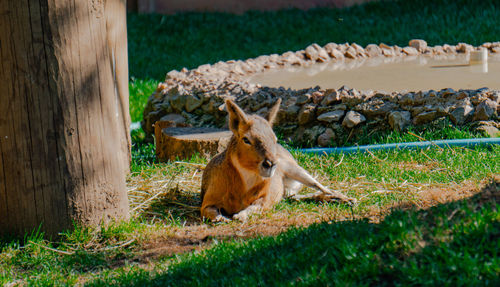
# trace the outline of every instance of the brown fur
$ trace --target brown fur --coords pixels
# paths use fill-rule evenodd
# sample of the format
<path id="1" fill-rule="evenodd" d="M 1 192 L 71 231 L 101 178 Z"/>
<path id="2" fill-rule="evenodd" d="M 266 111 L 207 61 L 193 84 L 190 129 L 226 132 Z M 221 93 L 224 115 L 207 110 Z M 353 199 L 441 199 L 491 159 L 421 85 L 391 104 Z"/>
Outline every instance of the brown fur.
<path id="1" fill-rule="evenodd" d="M 318 200 L 339 200 L 347 202 L 355 201 L 339 193 L 331 192 L 319 183 L 297 164 L 289 152 L 277 143 L 277 139 L 272 129 L 272 124 L 278 112 L 281 99 L 278 100 L 265 119 L 256 115 L 246 115 L 234 102 L 226 100 L 226 106 L 229 113 L 229 125 L 233 135 L 227 149 L 213 158 L 208 164 L 203 174 L 201 192 L 202 201 L 201 212 L 202 217 L 211 219 L 213 221 L 228 221 L 228 216 L 244 221 L 250 214 L 269 209 L 283 198 L 287 189 L 292 196 L 298 199 L 310 198 Z M 295 194 L 300 186 L 299 182 L 319 190 L 319 192 L 303 196 L 299 196 Z"/>

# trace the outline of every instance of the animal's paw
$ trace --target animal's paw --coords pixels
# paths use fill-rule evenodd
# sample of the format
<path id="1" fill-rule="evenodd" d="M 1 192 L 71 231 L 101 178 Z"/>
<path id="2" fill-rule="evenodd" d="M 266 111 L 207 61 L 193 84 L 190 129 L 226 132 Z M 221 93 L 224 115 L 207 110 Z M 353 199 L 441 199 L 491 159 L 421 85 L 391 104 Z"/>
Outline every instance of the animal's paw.
<path id="1" fill-rule="evenodd" d="M 222 222 L 227 223 L 231 221 L 232 220 L 220 214 L 218 215 L 214 218 L 213 217 L 212 222 L 216 223 L 218 222 Z"/>
<path id="2" fill-rule="evenodd" d="M 357 200 L 354 198 L 348 197 L 340 193 L 334 192 L 330 192 L 328 193 L 323 193 L 321 196 L 323 201 L 330 202 L 337 201 L 353 206 L 357 204 Z"/>
<path id="3" fill-rule="evenodd" d="M 248 212 L 247 212 L 244 210 L 238 213 L 233 215 L 233 219 L 234 219 L 238 220 L 242 222 L 246 222 L 247 221 L 249 216 L 248 217 Z"/>
<path id="4" fill-rule="evenodd" d="M 346 198 L 342 200 L 342 202 L 347 204 L 351 206 L 353 206 L 357 205 L 358 202 L 356 198 L 346 197 Z"/>

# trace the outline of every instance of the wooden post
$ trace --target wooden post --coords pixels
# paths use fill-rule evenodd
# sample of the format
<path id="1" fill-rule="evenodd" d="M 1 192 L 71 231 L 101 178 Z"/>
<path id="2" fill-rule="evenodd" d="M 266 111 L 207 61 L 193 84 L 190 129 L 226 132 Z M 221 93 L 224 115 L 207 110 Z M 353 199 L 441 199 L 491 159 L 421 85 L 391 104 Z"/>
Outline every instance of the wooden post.
<path id="1" fill-rule="evenodd" d="M 73 222 L 91 226 L 111 219 L 128 217 L 128 204 L 125 182 L 125 177 L 129 167 L 130 154 L 126 20 L 126 0 L 0 0 L 0 235 L 15 235 L 19 236 L 40 226 L 47 235 L 54 236 L 63 230 L 71 228 Z"/>

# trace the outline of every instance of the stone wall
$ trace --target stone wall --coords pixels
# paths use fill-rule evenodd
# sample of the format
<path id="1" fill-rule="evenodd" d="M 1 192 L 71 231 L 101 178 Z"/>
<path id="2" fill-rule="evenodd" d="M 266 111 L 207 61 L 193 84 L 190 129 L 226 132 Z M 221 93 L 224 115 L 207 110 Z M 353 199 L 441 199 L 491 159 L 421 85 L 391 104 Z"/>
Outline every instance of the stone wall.
<path id="1" fill-rule="evenodd" d="M 362 92 L 345 86 L 338 89 L 324 89 L 317 87 L 299 90 L 265 87 L 249 83 L 244 79 L 253 74 L 280 67 L 310 65 L 317 62 L 340 61 L 345 58 L 380 57 L 405 57 L 423 54 L 435 55 L 465 53 L 479 48 L 467 44 L 449 45 L 430 47 L 422 40 L 412 40 L 407 47 L 390 46 L 383 44 L 377 45 L 371 44 L 364 48 L 356 44 L 340 44 L 330 43 L 322 47 L 314 43 L 303 50 L 276 55 L 262 56 L 244 61 L 219 62 L 213 65 L 204 65 L 192 70 L 171 71 L 149 99 L 144 112 L 143 128 L 149 136 L 154 133 L 153 125 L 159 119 L 190 124 L 194 126 L 206 126 L 223 127 L 226 123 L 225 98 L 231 98 L 246 111 L 264 115 L 279 96 L 283 100 L 276 124 L 277 131 L 286 138 L 302 145 L 313 145 L 326 146 L 343 144 L 346 135 L 356 134 L 365 129 L 372 131 L 391 129 L 403 131 L 410 126 L 426 124 L 441 118 L 448 118 L 454 125 L 462 125 L 475 121 L 491 121 L 498 126 L 498 117 L 500 106 L 500 91 L 484 88 L 477 90 L 455 90 L 451 89 L 390 93 L 374 91 Z M 481 45 L 492 53 L 500 53 L 500 42 Z"/>

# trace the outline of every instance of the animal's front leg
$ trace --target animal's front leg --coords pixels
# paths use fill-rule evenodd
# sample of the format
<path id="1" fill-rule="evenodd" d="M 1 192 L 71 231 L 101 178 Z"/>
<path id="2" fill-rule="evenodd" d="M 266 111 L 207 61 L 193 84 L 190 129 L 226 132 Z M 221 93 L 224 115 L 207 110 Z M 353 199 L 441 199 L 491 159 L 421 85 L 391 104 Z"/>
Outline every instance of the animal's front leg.
<path id="1" fill-rule="evenodd" d="M 238 220 L 242 222 L 246 222 L 251 214 L 257 214 L 262 212 L 262 207 L 263 199 L 261 198 L 252 203 L 251 205 L 239 212 L 233 215 L 233 218 Z"/>
<path id="2" fill-rule="evenodd" d="M 207 218 L 211 220 L 213 222 L 228 222 L 232 221 L 228 218 L 222 215 L 217 207 L 213 206 L 208 206 L 204 208 L 203 208 L 201 212 L 203 218 Z"/>

